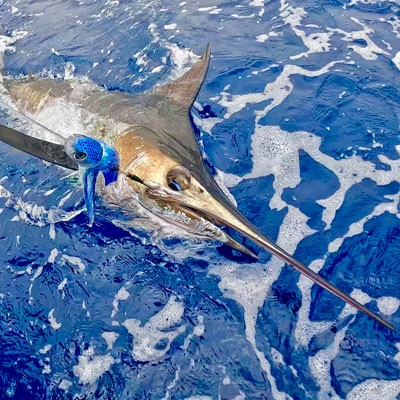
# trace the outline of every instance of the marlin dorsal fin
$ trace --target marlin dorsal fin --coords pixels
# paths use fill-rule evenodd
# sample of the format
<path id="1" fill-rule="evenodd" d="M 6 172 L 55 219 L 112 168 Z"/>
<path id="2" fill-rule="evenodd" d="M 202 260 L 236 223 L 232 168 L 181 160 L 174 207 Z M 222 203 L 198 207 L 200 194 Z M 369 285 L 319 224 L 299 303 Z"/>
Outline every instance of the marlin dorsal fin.
<path id="1" fill-rule="evenodd" d="M 208 45 L 200 60 L 195 63 L 184 75 L 172 82 L 155 89 L 153 93 L 159 95 L 166 97 L 175 103 L 189 109 L 195 100 L 200 89 L 205 79 L 209 64 L 210 58 L 210 51 L 211 53 L 210 45 Z"/>

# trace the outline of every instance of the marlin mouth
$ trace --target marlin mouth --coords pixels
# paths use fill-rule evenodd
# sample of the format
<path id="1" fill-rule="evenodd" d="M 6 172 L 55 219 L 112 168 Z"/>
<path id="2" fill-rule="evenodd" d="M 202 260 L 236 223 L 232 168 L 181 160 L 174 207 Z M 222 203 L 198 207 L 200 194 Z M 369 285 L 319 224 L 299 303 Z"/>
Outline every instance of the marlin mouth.
<path id="1" fill-rule="evenodd" d="M 217 241 L 243 253 L 248 255 L 254 259 L 258 259 L 257 255 L 236 240 L 231 237 L 228 233 L 221 229 L 222 226 L 230 227 L 228 223 L 224 223 L 216 217 L 200 209 L 193 207 L 185 201 L 185 199 L 177 193 L 173 193 L 169 189 L 153 183 L 149 183 L 136 176 L 130 174 L 126 176 L 142 185 L 147 189 L 138 197 L 142 206 L 150 212 L 165 221 L 182 229 L 197 238 Z"/>

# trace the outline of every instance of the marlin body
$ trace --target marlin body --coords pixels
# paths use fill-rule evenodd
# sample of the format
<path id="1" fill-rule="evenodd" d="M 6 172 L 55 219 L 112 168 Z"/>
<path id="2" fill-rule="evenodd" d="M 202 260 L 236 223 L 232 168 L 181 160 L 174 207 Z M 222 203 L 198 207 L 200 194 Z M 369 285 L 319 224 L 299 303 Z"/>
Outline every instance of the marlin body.
<path id="1" fill-rule="evenodd" d="M 210 60 L 209 45 L 200 60 L 181 77 L 174 81 L 137 96 L 115 91 L 108 91 L 91 83 L 78 83 L 71 81 L 59 81 L 51 79 L 4 79 L 8 91 L 22 112 L 29 112 L 34 115 L 61 99 L 76 104 L 84 110 L 104 121 L 109 121 L 92 134 L 93 138 L 113 143 L 119 155 L 119 180 L 124 180 L 142 205 L 165 221 L 178 226 L 197 236 L 222 242 L 255 258 L 255 254 L 224 232 L 220 226 L 230 227 L 288 264 L 349 304 L 365 313 L 388 328 L 394 330 L 390 324 L 295 259 L 289 254 L 268 239 L 239 212 L 216 183 L 203 162 L 203 158 L 194 136 L 189 114 L 190 109 L 204 81 Z M 58 155 L 52 156 L 50 161 L 68 168 L 75 167 L 61 150 Z M 12 138 L 0 134 L 0 139 L 39 157 L 44 158 L 40 153 L 14 143 Z"/>

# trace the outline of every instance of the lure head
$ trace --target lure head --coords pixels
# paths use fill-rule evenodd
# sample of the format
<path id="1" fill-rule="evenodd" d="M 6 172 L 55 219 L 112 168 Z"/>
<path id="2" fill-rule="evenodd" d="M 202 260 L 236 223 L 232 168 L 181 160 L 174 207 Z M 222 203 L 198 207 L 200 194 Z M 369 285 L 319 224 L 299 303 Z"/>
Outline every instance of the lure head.
<path id="1" fill-rule="evenodd" d="M 100 142 L 96 140 L 86 136 L 82 135 L 72 135 L 66 140 L 65 147 L 65 151 L 69 157 L 76 161 L 80 167 L 92 168 L 98 165 L 101 161 L 103 157 L 103 148 Z"/>
<path id="2" fill-rule="evenodd" d="M 83 187 L 84 197 L 89 218 L 89 227 L 94 223 L 95 197 L 95 190 L 96 180 L 99 172 L 103 173 L 106 185 L 116 181 L 118 177 L 119 161 L 119 157 L 117 151 L 104 143 L 82 135 L 72 135 L 66 141 L 64 148 L 66 154 L 78 163 Z"/>

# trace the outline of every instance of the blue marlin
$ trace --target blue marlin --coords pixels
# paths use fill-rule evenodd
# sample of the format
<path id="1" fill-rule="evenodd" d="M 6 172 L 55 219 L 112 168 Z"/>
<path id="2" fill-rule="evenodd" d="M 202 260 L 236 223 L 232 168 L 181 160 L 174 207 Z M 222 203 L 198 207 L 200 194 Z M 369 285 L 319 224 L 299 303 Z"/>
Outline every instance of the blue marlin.
<path id="1" fill-rule="evenodd" d="M 124 179 L 134 194 L 146 208 L 163 219 L 201 237 L 219 241 L 256 258 L 256 254 L 228 235 L 221 227 L 229 227 L 255 243 L 261 248 L 273 254 L 319 285 L 388 328 L 394 330 L 392 325 L 297 260 L 266 237 L 239 212 L 216 183 L 203 161 L 203 157 L 193 133 L 189 112 L 206 76 L 210 58 L 210 47 L 208 47 L 199 61 L 180 78 L 146 92 L 134 95 L 117 91 L 110 91 L 88 82 L 79 84 L 61 80 L 33 78 L 19 79 L 10 79 L 5 76 L 4 81 L 10 95 L 18 105 L 21 112 L 29 111 L 33 115 L 60 100 L 74 103 L 99 120 L 110 122 L 97 131 L 92 131 L 95 140 L 107 140 L 110 146 L 115 149 L 119 157 L 119 179 Z M 29 153 L 67 168 L 78 169 L 80 155 L 77 146 L 66 151 L 72 158 L 68 157 L 63 146 L 32 138 L 4 127 L 0 129 L 0 139 L 5 142 Z M 86 190 L 86 196 L 91 197 L 95 186 L 90 186 L 86 170 Z M 115 175 L 107 181 L 115 179 Z M 89 214 L 93 217 L 91 208 Z"/>

